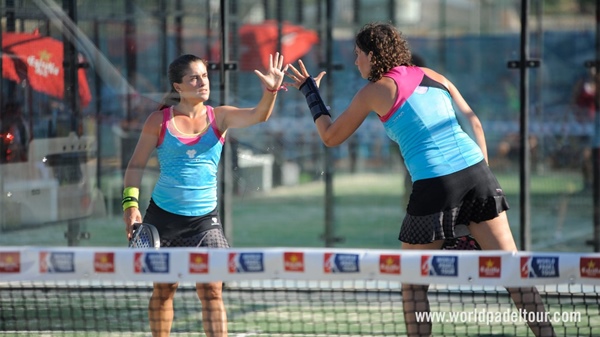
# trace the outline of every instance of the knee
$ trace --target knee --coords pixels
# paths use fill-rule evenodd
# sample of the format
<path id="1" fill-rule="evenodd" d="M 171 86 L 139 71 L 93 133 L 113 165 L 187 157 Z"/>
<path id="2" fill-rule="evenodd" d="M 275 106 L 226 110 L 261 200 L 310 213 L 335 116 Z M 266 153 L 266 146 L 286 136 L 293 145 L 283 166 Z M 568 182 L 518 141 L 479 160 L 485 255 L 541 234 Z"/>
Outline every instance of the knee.
<path id="1" fill-rule="evenodd" d="M 402 284 L 402 290 L 405 291 L 428 291 L 429 285 L 410 284 Z"/>
<path id="2" fill-rule="evenodd" d="M 505 287 L 505 288 L 509 293 L 512 296 L 529 297 L 537 295 L 539 293 L 536 287 Z"/>
<path id="3" fill-rule="evenodd" d="M 222 300 L 222 282 L 212 282 L 214 283 L 198 284 L 196 286 L 198 295 L 201 301 L 207 301 Z"/>
<path id="4" fill-rule="evenodd" d="M 403 300 L 413 300 L 417 301 L 426 300 L 427 296 L 427 292 L 429 287 L 429 285 L 406 284 L 402 284 L 402 296 Z"/>
<path id="5" fill-rule="evenodd" d="M 154 286 L 152 296 L 155 299 L 162 301 L 172 300 L 174 298 L 178 285 L 178 283 L 155 283 Z"/>

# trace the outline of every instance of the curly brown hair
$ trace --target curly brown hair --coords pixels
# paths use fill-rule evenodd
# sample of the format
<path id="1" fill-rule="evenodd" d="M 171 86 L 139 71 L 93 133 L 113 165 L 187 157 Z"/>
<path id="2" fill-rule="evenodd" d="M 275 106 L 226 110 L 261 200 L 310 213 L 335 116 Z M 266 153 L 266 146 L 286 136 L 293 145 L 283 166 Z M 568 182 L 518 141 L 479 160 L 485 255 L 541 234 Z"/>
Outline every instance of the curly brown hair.
<path id="1" fill-rule="evenodd" d="M 411 51 L 409 50 L 408 43 L 403 37 L 396 27 L 388 23 L 379 23 L 369 23 L 363 26 L 356 36 L 355 41 L 356 46 L 362 51 L 366 53 L 372 52 L 371 65 L 371 69 L 368 80 L 372 82 L 378 81 L 387 72 L 394 67 L 403 65 L 408 66 L 413 65 L 411 61 Z"/>

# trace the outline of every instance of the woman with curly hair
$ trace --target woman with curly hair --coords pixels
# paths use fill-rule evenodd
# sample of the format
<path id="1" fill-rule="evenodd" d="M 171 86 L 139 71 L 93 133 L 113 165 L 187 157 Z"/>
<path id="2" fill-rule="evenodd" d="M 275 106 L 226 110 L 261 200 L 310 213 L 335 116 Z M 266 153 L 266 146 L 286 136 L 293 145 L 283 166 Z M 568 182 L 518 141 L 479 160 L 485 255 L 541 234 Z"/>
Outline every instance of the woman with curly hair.
<path id="1" fill-rule="evenodd" d="M 356 65 L 362 77 L 370 81 L 358 91 L 344 112 L 333 120 L 319 93 L 319 84 L 326 72 L 312 78 L 300 60 L 297 68 L 290 66 L 286 74 L 293 82 L 286 85 L 298 88 L 305 96 L 320 137 L 327 147 L 338 146 L 352 135 L 372 111 L 377 114 L 389 138 L 398 143 L 413 184 L 405 218 L 400 229 L 399 239 L 402 243 L 402 249 L 423 250 L 441 249 L 447 240 L 458 239 L 471 233 L 482 249 L 512 251 L 517 249 L 506 215 L 508 204 L 502 189 L 487 164 L 488 159 L 486 143 L 481 123 L 455 86 L 444 76 L 430 69 L 413 65 L 407 42 L 393 25 L 384 23 L 369 23 L 356 34 L 355 43 Z M 430 311 L 427 295 L 428 285 L 402 284 L 404 318 L 409 336 L 430 336 L 432 332 L 431 322 L 417 321 L 416 313 Z M 536 287 L 507 288 L 516 305 L 523 312 L 545 312 L 544 306 Z M 536 336 L 555 336 L 550 322 L 528 321 L 529 326 Z"/>

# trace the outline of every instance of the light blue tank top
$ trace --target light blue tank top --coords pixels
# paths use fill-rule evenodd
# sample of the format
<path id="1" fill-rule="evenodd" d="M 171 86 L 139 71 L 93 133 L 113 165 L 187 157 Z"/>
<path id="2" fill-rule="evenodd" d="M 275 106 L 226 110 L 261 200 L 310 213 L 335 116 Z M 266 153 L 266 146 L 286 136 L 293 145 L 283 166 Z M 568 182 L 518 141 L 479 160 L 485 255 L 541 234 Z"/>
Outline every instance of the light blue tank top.
<path id="1" fill-rule="evenodd" d="M 398 144 L 413 182 L 418 180 L 438 177 L 451 174 L 481 162 L 484 158 L 482 151 L 475 142 L 459 125 L 449 92 L 443 85 L 427 77 L 419 67 L 411 67 L 401 66 L 392 69 L 383 76 L 392 78 L 396 82 L 398 90 L 396 101 L 389 113 L 380 118 L 388 136 Z"/>
<path id="2" fill-rule="evenodd" d="M 175 214 L 187 216 L 201 216 L 213 211 L 217 205 L 217 169 L 225 139 L 217 128 L 215 121 L 214 112 L 212 106 L 206 106 L 209 125 L 206 131 L 199 135 L 187 136 L 175 135 L 172 130 L 174 130 L 172 108 L 164 108 L 163 113 L 163 120 L 161 132 L 157 148 L 157 153 L 160 169 L 160 174 L 152 194 L 152 198 L 157 205 L 164 210 Z"/>

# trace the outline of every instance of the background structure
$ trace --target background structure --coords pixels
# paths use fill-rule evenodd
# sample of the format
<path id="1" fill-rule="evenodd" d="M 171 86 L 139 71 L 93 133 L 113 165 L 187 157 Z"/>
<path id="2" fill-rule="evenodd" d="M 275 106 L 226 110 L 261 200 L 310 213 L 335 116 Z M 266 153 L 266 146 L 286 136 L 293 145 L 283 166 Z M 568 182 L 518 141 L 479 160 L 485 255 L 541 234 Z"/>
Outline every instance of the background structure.
<path id="1" fill-rule="evenodd" d="M 126 245 L 120 207 L 123 173 L 144 121 L 168 89 L 166 69 L 170 61 L 182 53 L 198 54 L 211 62 L 212 105 L 253 106 L 264 90 L 253 73 L 267 53 L 282 49 L 287 56 L 301 57 L 311 71 L 328 70 L 321 91 L 334 116 L 343 110 L 359 87 L 364 84 L 354 65 L 353 36 L 360 27 L 369 21 L 391 21 L 404 33 L 414 52 L 423 58 L 428 67 L 444 72 L 458 87 L 484 124 L 492 167 L 508 195 L 511 206 L 509 218 L 520 247 L 533 250 L 599 251 L 597 197 L 599 188 L 595 181 L 597 98 L 594 91 L 598 33 L 595 1 L 539 0 L 522 1 L 432 0 L 304 0 L 288 1 L 250 0 L 100 1 L 4 0 L 1 4 L 3 50 L 1 91 L 0 245 Z M 225 175 L 221 178 L 222 214 L 228 236 L 235 246 L 321 246 L 398 248 L 396 236 L 404 213 L 404 171 L 396 146 L 390 143 L 375 115 L 368 119 L 353 139 L 338 148 L 323 148 L 299 92 L 281 92 L 273 118 L 261 125 L 230 133 L 223 163 Z M 5 42 L 14 33 L 36 34 L 63 42 L 64 62 L 56 62 L 65 94 L 60 98 L 34 87 L 30 75 L 38 69 L 50 69 L 58 51 L 35 54 L 30 64 Z M 151 162 L 142 187 L 143 202 L 147 203 L 158 168 Z M 88 87 L 91 97 L 89 104 L 79 95 L 81 87 Z M 540 65 L 519 70 L 523 57 Z M 525 134 L 521 127 L 525 116 L 528 122 Z"/>

